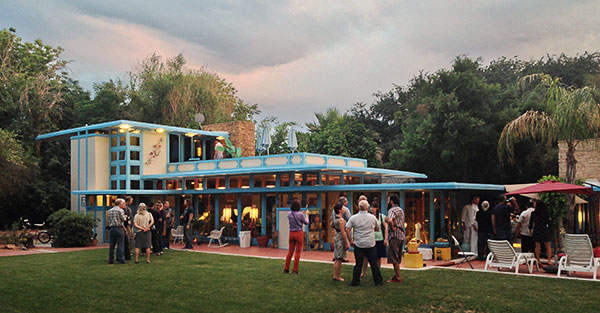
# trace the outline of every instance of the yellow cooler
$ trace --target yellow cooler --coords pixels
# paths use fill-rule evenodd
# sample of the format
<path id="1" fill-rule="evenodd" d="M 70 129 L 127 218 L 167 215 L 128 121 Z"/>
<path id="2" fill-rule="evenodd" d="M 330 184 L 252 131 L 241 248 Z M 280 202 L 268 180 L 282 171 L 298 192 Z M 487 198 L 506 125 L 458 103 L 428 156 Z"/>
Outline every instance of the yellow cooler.
<path id="1" fill-rule="evenodd" d="M 422 268 L 423 266 L 423 255 L 420 253 L 413 254 L 411 253 L 405 253 L 404 256 L 404 267 L 409 268 Z"/>
<path id="2" fill-rule="evenodd" d="M 451 259 L 451 248 L 440 248 L 436 247 L 435 246 L 434 251 L 435 260 L 440 260 L 440 258 L 444 261 L 450 261 Z"/>

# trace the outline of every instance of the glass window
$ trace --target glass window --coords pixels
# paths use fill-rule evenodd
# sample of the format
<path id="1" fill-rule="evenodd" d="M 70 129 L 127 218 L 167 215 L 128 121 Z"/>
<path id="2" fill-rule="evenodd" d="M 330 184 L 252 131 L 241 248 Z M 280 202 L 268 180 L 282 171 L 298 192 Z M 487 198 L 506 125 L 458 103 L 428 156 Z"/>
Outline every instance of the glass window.
<path id="1" fill-rule="evenodd" d="M 124 151 L 119 151 L 119 160 L 122 161 L 126 159 L 126 154 L 125 156 L 126 151 L 122 150 Z"/>
<path id="2" fill-rule="evenodd" d="M 117 175 L 116 171 L 117 167 L 115 166 L 111 166 L 110 176 L 111 175 Z"/>
<path id="3" fill-rule="evenodd" d="M 261 199 L 260 195 L 256 194 L 253 195 L 245 194 L 242 197 L 242 211 L 241 215 L 242 225 L 242 230 L 246 231 L 250 231 L 256 235 L 262 233 L 261 224 Z"/>
<path id="4" fill-rule="evenodd" d="M 296 173 L 294 177 L 294 185 L 297 186 L 302 186 L 303 182 L 303 174 L 301 173 Z"/>
<path id="5" fill-rule="evenodd" d="M 111 182 L 111 188 L 112 190 L 116 190 L 117 188 L 117 181 L 113 180 Z"/>
<path id="6" fill-rule="evenodd" d="M 318 177 L 316 173 L 307 173 L 306 176 L 306 181 L 304 185 L 309 186 L 314 186 L 318 184 L 317 180 L 317 176 Z"/>
<path id="7" fill-rule="evenodd" d="M 192 138 L 187 136 L 185 136 L 183 142 L 184 148 L 183 146 L 184 156 L 184 161 L 188 161 L 193 157 L 192 155 L 193 151 L 191 146 L 192 142 Z"/>
<path id="8" fill-rule="evenodd" d="M 143 184 L 144 190 L 153 190 L 153 181 L 151 180 L 144 180 Z"/>
<path id="9" fill-rule="evenodd" d="M 230 194 L 224 195 L 222 194 L 218 196 L 219 200 L 220 224 L 232 224 L 234 230 L 237 230 L 237 217 L 238 213 L 237 204 L 237 194 Z M 237 236 L 237 234 L 234 235 Z"/>
<path id="10" fill-rule="evenodd" d="M 130 174 L 133 175 L 139 175 L 140 173 L 140 166 L 131 166 L 130 169 Z"/>
<path id="11" fill-rule="evenodd" d="M 285 187 L 289 187 L 290 183 L 290 175 L 288 174 L 280 174 L 280 186 Z"/>
<path id="12" fill-rule="evenodd" d="M 340 174 L 324 174 L 326 175 L 322 175 L 322 184 L 325 185 L 339 185 L 340 183 Z"/>
<path id="13" fill-rule="evenodd" d="M 375 177 L 365 176 L 363 179 L 363 183 L 366 184 L 379 184 L 380 182 L 380 181 L 379 177 Z"/>
<path id="14" fill-rule="evenodd" d="M 166 183 L 166 189 L 169 190 L 173 190 L 180 189 L 179 182 L 179 180 L 167 180 Z"/>
<path id="15" fill-rule="evenodd" d="M 421 238 L 427 244 L 429 240 L 429 201 L 429 192 L 426 192 L 405 192 L 405 213 L 406 235 L 410 238 L 414 236 L 415 230 L 415 225 L 420 222 L 421 226 Z"/>
<path id="16" fill-rule="evenodd" d="M 121 190 L 125 190 L 126 188 L 126 181 L 124 180 L 120 180 L 119 182 L 120 188 Z"/>
<path id="17" fill-rule="evenodd" d="M 360 176 L 355 176 L 345 175 L 344 178 L 344 183 L 347 184 L 360 184 L 361 180 Z"/>
<path id="18" fill-rule="evenodd" d="M 202 190 L 203 186 L 202 185 L 202 179 L 187 179 L 186 182 L 186 189 L 191 190 L 195 189 L 198 190 Z"/>
<path id="19" fill-rule="evenodd" d="M 111 152 L 111 161 L 117 161 L 117 152 Z"/>
<path id="20" fill-rule="evenodd" d="M 163 182 L 162 180 L 158 180 L 156 183 L 156 190 L 163 190 Z"/>
<path id="21" fill-rule="evenodd" d="M 119 137 L 119 145 L 122 146 L 126 146 L 126 137 L 122 135 L 120 136 Z"/>
<path id="22" fill-rule="evenodd" d="M 130 154 L 130 160 L 140 160 L 140 152 L 138 151 L 131 151 Z"/>
<path id="23" fill-rule="evenodd" d="M 140 181 L 138 180 L 131 180 L 130 183 L 130 189 L 137 190 L 141 189 L 140 188 Z"/>
<path id="24" fill-rule="evenodd" d="M 200 234 L 209 235 L 211 231 L 215 228 L 215 219 L 214 196 L 212 195 L 197 195 L 198 202 L 197 200 L 198 206 L 198 219 L 205 222 L 200 230 Z"/>
<path id="25" fill-rule="evenodd" d="M 179 162 L 179 135 L 175 135 L 171 134 L 173 135 L 169 135 L 169 162 L 173 163 L 174 162 Z"/>
<path id="26" fill-rule="evenodd" d="M 245 188 L 243 189 L 249 188 L 249 176 L 231 176 L 233 177 L 229 177 L 229 188 Z"/>
<path id="27" fill-rule="evenodd" d="M 115 136 L 113 137 L 111 137 L 111 145 L 112 147 L 116 147 L 117 146 L 117 142 L 118 138 Z"/>
<path id="28" fill-rule="evenodd" d="M 126 166 L 120 166 L 119 173 L 119 175 L 126 175 Z"/>
<path id="29" fill-rule="evenodd" d="M 194 156 L 195 158 L 202 159 L 202 140 L 200 139 L 201 138 L 197 136 L 195 137 L 194 138 Z"/>
<path id="30" fill-rule="evenodd" d="M 130 145 L 133 146 L 140 146 L 140 137 L 136 136 L 130 136 Z"/>

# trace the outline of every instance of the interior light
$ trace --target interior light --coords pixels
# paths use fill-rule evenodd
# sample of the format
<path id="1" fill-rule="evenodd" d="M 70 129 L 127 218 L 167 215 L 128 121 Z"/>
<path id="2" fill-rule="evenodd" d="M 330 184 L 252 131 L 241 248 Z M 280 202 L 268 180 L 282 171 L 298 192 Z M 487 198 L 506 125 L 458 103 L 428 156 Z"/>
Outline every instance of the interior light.
<path id="1" fill-rule="evenodd" d="M 218 140 L 222 140 L 226 139 L 222 136 L 219 136 L 215 138 Z"/>
<path id="2" fill-rule="evenodd" d="M 159 128 L 155 130 L 157 131 L 155 132 L 159 133 L 163 133 L 165 130 L 163 128 Z"/>
<path id="3" fill-rule="evenodd" d="M 251 187 L 247 185 L 245 185 L 240 188 L 244 189 L 248 189 Z"/>
<path id="4" fill-rule="evenodd" d="M 190 132 L 186 133 L 185 132 L 185 136 L 189 137 L 193 137 L 197 134 Z"/>
<path id="5" fill-rule="evenodd" d="M 140 130 L 138 129 L 133 130 L 131 131 L 132 133 L 139 134 L 140 132 Z"/>
<path id="6" fill-rule="evenodd" d="M 127 130 L 128 129 L 119 129 L 119 133 L 125 133 Z"/>
<path id="7" fill-rule="evenodd" d="M 266 188 L 274 188 L 277 186 L 273 185 L 266 185 Z"/>
<path id="8" fill-rule="evenodd" d="M 225 187 L 221 186 L 216 189 L 222 190 L 225 190 Z"/>
<path id="9" fill-rule="evenodd" d="M 130 128 L 131 126 L 127 124 L 123 124 L 119 125 L 120 130 L 121 129 L 125 129 L 126 130 Z"/>

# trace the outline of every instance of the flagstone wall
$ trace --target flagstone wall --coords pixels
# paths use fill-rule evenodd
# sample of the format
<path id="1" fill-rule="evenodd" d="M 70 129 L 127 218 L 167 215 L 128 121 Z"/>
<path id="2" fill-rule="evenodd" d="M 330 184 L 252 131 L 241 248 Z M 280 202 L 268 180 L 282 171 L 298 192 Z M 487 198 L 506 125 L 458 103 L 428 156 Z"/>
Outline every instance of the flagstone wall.
<path id="1" fill-rule="evenodd" d="M 575 152 L 575 157 L 577 161 L 576 168 L 576 178 L 584 180 L 591 179 L 595 179 L 600 180 L 600 139 L 592 139 L 581 141 L 577 144 Z M 559 144 L 558 160 L 559 164 L 559 177 L 566 177 L 566 156 L 567 146 L 565 142 L 561 141 Z"/>
<path id="2" fill-rule="evenodd" d="M 255 124 L 250 121 L 233 121 L 235 122 L 230 122 L 206 125 L 203 126 L 203 130 L 208 131 L 227 131 L 230 135 L 230 139 L 235 147 L 240 147 L 242 152 L 242 157 L 246 157 L 255 156 L 256 147 L 255 130 Z"/>

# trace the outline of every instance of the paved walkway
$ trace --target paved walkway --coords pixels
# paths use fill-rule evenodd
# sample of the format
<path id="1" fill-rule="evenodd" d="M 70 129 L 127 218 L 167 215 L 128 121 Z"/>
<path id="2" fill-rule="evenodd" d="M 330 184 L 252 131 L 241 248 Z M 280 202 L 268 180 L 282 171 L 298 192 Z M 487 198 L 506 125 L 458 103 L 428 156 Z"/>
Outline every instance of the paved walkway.
<path id="1" fill-rule="evenodd" d="M 288 250 L 271 248 L 261 248 L 254 246 L 247 248 L 241 248 L 236 245 L 230 245 L 223 247 L 213 246 L 209 248 L 205 242 L 199 246 L 194 246 L 194 250 L 184 250 L 188 252 L 210 253 L 217 254 L 266 258 L 271 259 L 285 259 Z M 36 248 L 25 251 L 21 250 L 14 250 L 0 249 L 0 257 L 22 255 L 65 252 L 107 248 L 108 244 L 102 244 L 97 246 L 73 248 L 53 248 L 48 245 L 43 245 L 37 244 Z M 425 267 L 416 269 L 410 268 L 406 268 L 401 264 L 402 270 L 427 270 L 437 268 L 444 268 L 458 270 L 484 271 L 485 261 L 470 261 L 475 269 L 471 269 L 468 264 L 458 264 L 462 259 L 457 259 L 452 261 L 436 261 L 430 260 L 424 262 Z M 303 262 L 312 262 L 327 263 L 331 264 L 333 253 L 329 251 L 303 251 L 301 258 Z M 557 278 L 557 274 L 549 274 L 542 271 L 535 271 L 531 274 L 528 273 L 526 265 L 521 265 L 519 269 L 519 274 L 515 274 L 513 270 L 504 270 L 500 271 L 495 268 L 488 269 L 488 272 L 492 272 L 511 275 L 534 276 L 542 277 Z M 567 276 L 563 275 L 559 278 L 569 279 L 592 280 L 593 276 L 592 273 L 577 272 Z M 355 261 L 353 253 L 347 253 L 349 263 L 344 263 L 344 265 L 353 265 Z M 170 246 L 175 250 L 181 250 L 184 246 L 180 244 Z M 382 264 L 382 268 L 393 268 L 383 259 Z"/>

